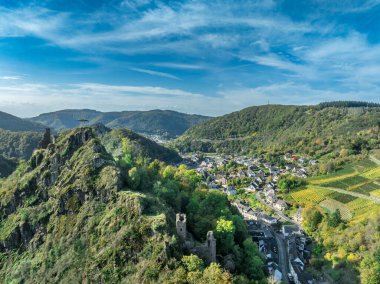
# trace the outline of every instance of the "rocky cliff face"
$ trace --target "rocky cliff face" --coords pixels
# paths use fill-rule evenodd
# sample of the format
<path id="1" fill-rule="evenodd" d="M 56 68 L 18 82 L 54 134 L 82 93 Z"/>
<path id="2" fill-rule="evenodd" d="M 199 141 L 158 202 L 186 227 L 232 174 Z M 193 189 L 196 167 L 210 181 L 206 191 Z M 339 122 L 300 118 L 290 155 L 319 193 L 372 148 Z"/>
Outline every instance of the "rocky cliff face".
<path id="1" fill-rule="evenodd" d="M 10 282 L 47 283 L 79 283 L 84 281 L 102 283 L 106 282 L 115 283 L 123 279 L 132 282 L 137 279 L 149 279 L 149 273 L 159 273 L 170 257 L 169 249 L 173 246 L 171 236 L 168 232 L 168 227 L 165 213 L 168 209 L 163 206 L 153 197 L 148 197 L 141 193 L 123 190 L 120 172 L 113 158 L 100 141 L 98 131 L 93 128 L 80 128 L 61 134 L 54 144 L 49 144 L 46 148 L 35 151 L 29 161 L 24 163 L 0 186 L 0 256 L 0 279 Z M 143 213 L 149 208 L 149 215 Z"/>

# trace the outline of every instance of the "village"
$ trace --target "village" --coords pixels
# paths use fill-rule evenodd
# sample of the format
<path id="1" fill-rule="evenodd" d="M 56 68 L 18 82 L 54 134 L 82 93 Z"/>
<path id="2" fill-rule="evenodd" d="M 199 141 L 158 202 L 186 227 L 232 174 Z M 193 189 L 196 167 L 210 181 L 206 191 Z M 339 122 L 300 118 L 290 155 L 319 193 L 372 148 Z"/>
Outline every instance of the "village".
<path id="1" fill-rule="evenodd" d="M 197 171 L 203 178 L 204 186 L 211 190 L 220 191 L 228 195 L 231 203 L 245 219 L 249 232 L 253 239 L 258 245 L 260 253 L 265 260 L 267 272 L 273 279 L 275 283 L 287 283 L 308 284 L 315 283 L 310 275 L 305 271 L 311 256 L 311 240 L 302 229 L 301 225 L 302 219 L 302 209 L 298 208 L 297 212 L 291 217 L 286 214 L 289 204 L 280 197 L 277 183 L 282 175 L 289 175 L 303 179 L 308 176 L 307 168 L 316 164 L 317 160 L 310 160 L 288 153 L 281 157 L 281 163 L 271 162 L 262 157 L 232 156 L 199 156 L 195 154 L 183 156 L 185 163 L 189 168 Z M 242 194 L 254 197 L 265 209 L 269 209 L 271 213 L 266 212 L 263 208 L 255 208 L 245 201 L 239 198 Z"/>

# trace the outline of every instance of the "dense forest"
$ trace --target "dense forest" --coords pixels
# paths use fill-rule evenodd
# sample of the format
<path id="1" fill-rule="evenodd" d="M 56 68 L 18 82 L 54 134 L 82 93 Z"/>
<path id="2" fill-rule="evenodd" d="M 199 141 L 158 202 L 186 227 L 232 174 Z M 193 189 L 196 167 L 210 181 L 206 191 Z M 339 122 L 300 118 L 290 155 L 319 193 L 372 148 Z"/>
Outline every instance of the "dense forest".
<path id="1" fill-rule="evenodd" d="M 337 107 L 301 106 L 267 105 L 265 106 L 252 107 L 220 117 L 215 118 L 189 129 L 186 133 L 176 140 L 173 146 L 183 152 L 194 151 L 255 154 L 259 153 L 294 152 L 317 158 L 344 150 L 356 154 L 379 146 L 380 107 Z"/>
<path id="2" fill-rule="evenodd" d="M 322 108 L 331 107 L 380 107 L 380 104 L 378 103 L 367 102 L 359 101 L 333 101 L 331 102 L 324 102 L 319 104 L 318 106 Z"/>
<path id="3" fill-rule="evenodd" d="M 217 192 L 212 193 L 199 187 L 200 175 L 182 165 L 177 168 L 145 155 L 138 136 L 136 141 L 131 133 L 115 132 L 110 134 L 108 129 L 83 128 L 61 133 L 55 143 L 46 149 L 36 150 L 28 161 L 20 163 L 16 171 L 0 185 L 0 211 L 2 218 L 0 229 L 0 278 L 7 283 L 74 283 L 87 282 L 110 283 L 237 283 L 266 283 L 262 260 L 259 255 L 257 246 L 249 239 L 242 217 L 231 208 L 225 195 Z M 209 264 L 197 256 L 189 254 L 182 246 L 175 229 L 175 215 L 178 211 L 188 215 L 188 227 L 195 240 L 202 242 L 207 231 L 213 230 L 217 241 L 217 263 Z M 108 134 L 115 144 L 112 153 L 108 152 L 102 141 Z"/>
<path id="4" fill-rule="evenodd" d="M 0 155 L 10 158 L 24 159 L 28 159 L 32 154 L 33 150 L 36 149 L 43 136 L 43 132 L 13 132 L 1 129 L 0 130 Z"/>

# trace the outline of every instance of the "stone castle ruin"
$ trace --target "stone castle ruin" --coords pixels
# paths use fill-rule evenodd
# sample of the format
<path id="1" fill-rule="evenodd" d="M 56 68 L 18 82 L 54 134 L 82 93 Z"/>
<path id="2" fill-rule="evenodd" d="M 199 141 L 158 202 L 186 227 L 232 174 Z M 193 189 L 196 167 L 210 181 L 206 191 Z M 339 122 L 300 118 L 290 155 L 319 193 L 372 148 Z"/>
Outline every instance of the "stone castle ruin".
<path id="1" fill-rule="evenodd" d="M 190 252 L 190 253 L 194 254 L 198 256 L 207 262 L 211 263 L 212 262 L 216 262 L 216 240 L 214 237 L 213 231 L 209 231 L 207 234 L 207 238 L 204 243 L 200 243 L 194 240 L 193 236 L 187 231 L 186 222 L 187 222 L 186 218 L 186 214 L 181 214 L 179 212 L 176 216 L 176 225 L 177 233 L 180 238 L 184 244 L 184 245 Z"/>

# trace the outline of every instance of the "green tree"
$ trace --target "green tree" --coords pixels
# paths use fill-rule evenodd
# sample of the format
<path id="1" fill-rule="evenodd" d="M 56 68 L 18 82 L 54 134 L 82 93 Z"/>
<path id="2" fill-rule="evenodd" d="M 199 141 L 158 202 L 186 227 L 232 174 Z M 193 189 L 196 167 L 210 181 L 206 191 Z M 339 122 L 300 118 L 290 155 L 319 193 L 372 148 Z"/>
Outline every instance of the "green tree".
<path id="1" fill-rule="evenodd" d="M 257 280 L 261 280 L 265 278 L 265 276 L 263 270 L 263 262 L 259 255 L 259 252 L 256 244 L 254 244 L 251 238 L 248 238 L 244 241 L 243 246 L 243 256 L 241 266 L 241 272 L 248 276 L 250 279 Z"/>
<path id="2" fill-rule="evenodd" d="M 342 222 L 341 214 L 339 209 L 336 209 L 333 213 L 328 215 L 328 225 L 335 228 L 341 224 Z"/>
<path id="3" fill-rule="evenodd" d="M 380 253 L 380 248 L 371 256 L 366 256 L 362 261 L 360 265 L 361 271 L 361 282 L 364 284 L 376 284 L 380 283 L 380 261 L 379 257 Z"/>
<path id="4" fill-rule="evenodd" d="M 203 284 L 228 284 L 232 283 L 232 275 L 226 271 L 221 268 L 219 264 L 215 263 L 211 263 L 210 266 L 205 269 L 201 281 L 198 283 Z"/>
<path id="5" fill-rule="evenodd" d="M 322 221 L 323 220 L 323 216 L 319 210 L 317 208 L 313 207 L 308 207 L 303 210 L 303 222 L 304 226 L 312 232 L 316 230 L 318 226 Z"/>
<path id="6" fill-rule="evenodd" d="M 289 190 L 302 186 L 306 184 L 305 180 L 291 175 L 284 175 L 280 177 L 278 181 L 278 187 L 284 192 L 287 190 Z"/>
<path id="7" fill-rule="evenodd" d="M 216 226 L 216 236 L 219 243 L 218 247 L 223 253 L 227 254 L 233 248 L 234 244 L 234 239 L 235 227 L 233 223 L 233 221 L 227 220 L 223 219 L 225 218 L 221 218 L 217 221 Z"/>
<path id="8" fill-rule="evenodd" d="M 185 267 L 188 272 L 204 270 L 204 261 L 197 256 L 195 255 L 191 255 L 189 256 L 183 256 L 181 261 L 182 261 L 183 266 Z"/>

